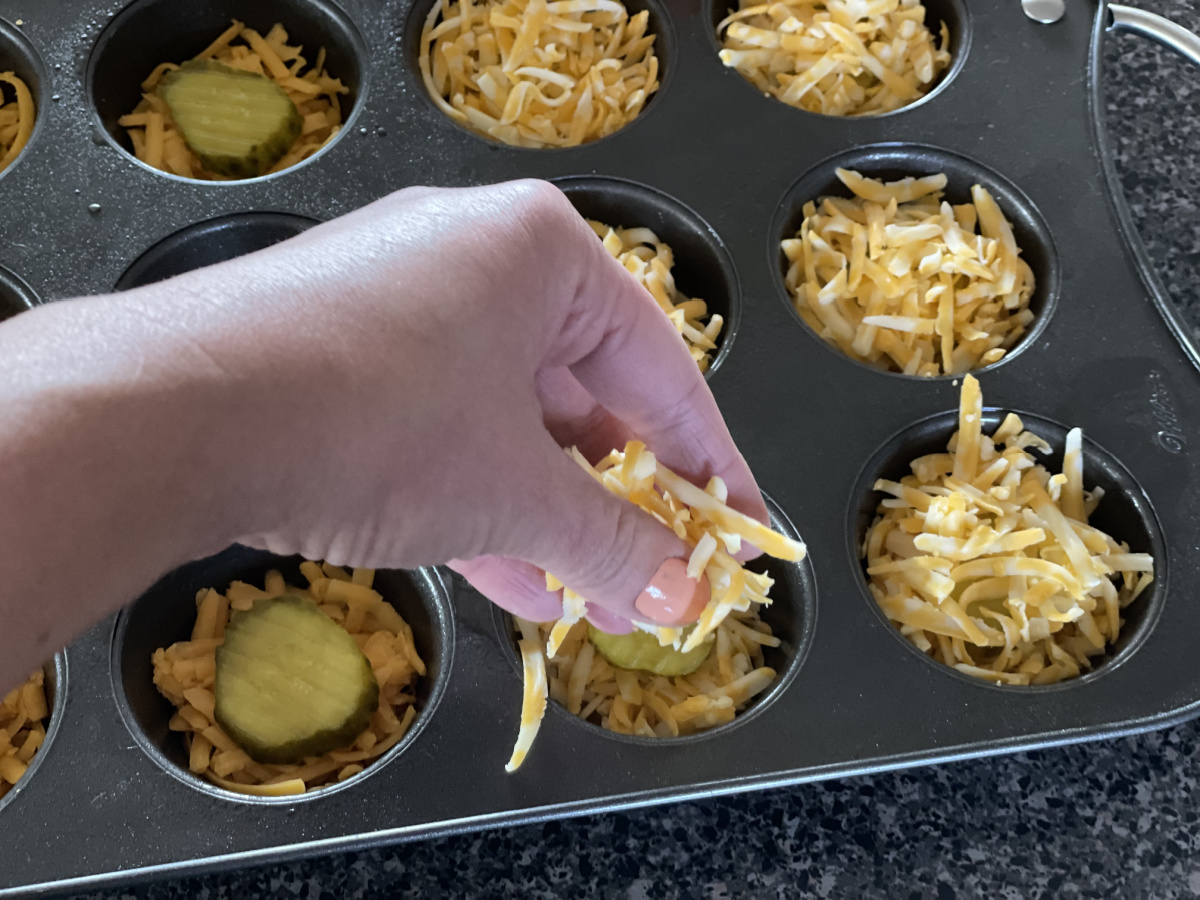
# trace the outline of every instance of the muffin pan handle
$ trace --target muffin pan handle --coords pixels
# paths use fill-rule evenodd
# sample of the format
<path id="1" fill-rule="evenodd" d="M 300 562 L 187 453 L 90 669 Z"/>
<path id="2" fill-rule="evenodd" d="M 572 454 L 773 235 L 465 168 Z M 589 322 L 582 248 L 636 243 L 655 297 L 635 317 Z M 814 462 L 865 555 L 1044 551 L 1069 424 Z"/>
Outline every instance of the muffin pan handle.
<path id="1" fill-rule="evenodd" d="M 1108 10 L 1111 21 L 1107 28 L 1109 32 L 1129 32 L 1145 36 L 1177 52 L 1194 63 L 1200 66 L 1200 37 L 1176 23 L 1162 16 L 1138 8 L 1115 4 L 1108 4 Z"/>

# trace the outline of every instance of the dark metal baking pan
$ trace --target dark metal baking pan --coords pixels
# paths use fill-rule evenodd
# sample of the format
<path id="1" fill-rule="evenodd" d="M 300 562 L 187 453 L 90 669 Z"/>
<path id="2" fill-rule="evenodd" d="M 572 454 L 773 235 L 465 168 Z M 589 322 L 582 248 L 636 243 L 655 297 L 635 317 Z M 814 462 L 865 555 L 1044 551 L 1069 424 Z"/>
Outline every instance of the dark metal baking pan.
<path id="1" fill-rule="evenodd" d="M 415 27 L 430 0 L 278 0 L 256 4 L 198 0 L 177 16 L 162 15 L 164 0 L 139 0 L 128 13 L 120 0 L 0 0 L 0 17 L 24 25 L 0 30 L 0 57 L 20 45 L 40 69 L 41 122 L 27 151 L 0 179 L 0 262 L 44 302 L 141 284 L 258 247 L 411 184 L 468 185 L 524 176 L 558 179 L 583 211 L 626 225 L 652 224 L 680 246 L 679 283 L 729 311 L 729 331 L 709 384 L 763 488 L 809 545 L 795 660 L 775 695 L 738 726 L 696 741 L 627 741 L 553 711 L 524 767 L 511 777 L 503 772 L 517 729 L 522 684 L 490 606 L 458 578 L 421 572 L 401 577 L 427 600 L 446 586 L 453 627 L 434 615 L 446 601 L 423 602 L 441 661 L 416 731 L 399 752 L 344 787 L 295 802 L 254 803 L 201 786 L 182 773 L 147 679 L 147 647 L 177 638 L 196 587 L 263 564 L 240 548 L 169 575 L 118 619 L 103 622 L 67 650 L 71 684 L 55 698 L 55 734 L 32 773 L 1 811 L 0 895 L 46 893 L 475 829 L 1119 735 L 1178 722 L 1200 709 L 1200 660 L 1192 646 L 1200 621 L 1191 586 L 1200 582 L 1200 374 L 1129 226 L 1097 125 L 1098 49 L 1106 20 L 1075 7 L 1055 26 L 1033 24 L 1014 0 L 931 1 L 931 17 L 951 20 L 959 60 L 926 102 L 878 119 L 834 120 L 783 107 L 719 64 L 711 31 L 724 0 L 650 2 L 667 39 L 663 88 L 634 126 L 590 146 L 539 152 L 502 147 L 449 122 L 424 95 L 413 61 Z M 1098 514 L 1113 534 L 1157 555 L 1160 579 L 1129 617 L 1125 640 L 1093 675 L 1046 690 L 1000 689 L 935 665 L 902 641 L 869 600 L 852 547 L 871 507 L 870 480 L 946 437 L 958 393 L 952 379 L 913 379 L 869 369 L 832 351 L 795 316 L 781 283 L 778 242 L 809 192 L 833 188 L 830 165 L 840 159 L 883 173 L 945 167 L 957 192 L 978 178 L 1000 197 L 1039 276 L 1040 322 L 1012 357 L 980 375 L 989 410 L 1018 410 L 1057 442 L 1066 426 L 1082 425 L 1088 441 L 1088 479 L 1111 488 Z M 150 63 L 193 48 L 234 13 L 264 26 L 279 17 L 309 44 L 325 32 L 356 98 L 341 139 L 297 170 L 245 183 L 201 184 L 165 176 L 134 162 L 111 127 Z"/>

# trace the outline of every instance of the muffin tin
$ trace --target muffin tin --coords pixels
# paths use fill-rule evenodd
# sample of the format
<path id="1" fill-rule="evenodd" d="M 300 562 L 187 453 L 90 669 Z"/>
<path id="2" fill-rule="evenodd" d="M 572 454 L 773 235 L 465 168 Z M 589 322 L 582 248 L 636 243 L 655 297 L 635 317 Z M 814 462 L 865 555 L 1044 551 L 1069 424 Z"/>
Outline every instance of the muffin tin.
<path id="1" fill-rule="evenodd" d="M 1032 23 L 1014 0 L 929 0 L 930 18 L 951 23 L 956 63 L 926 100 L 878 119 L 842 120 L 807 114 L 766 98 L 718 60 L 713 29 L 725 0 L 632 0 L 662 37 L 663 87 L 640 117 L 619 133 L 583 148 L 532 151 L 499 146 L 447 120 L 425 94 L 416 70 L 416 39 L 430 0 L 195 0 L 0 2 L 0 65 L 25 75 L 39 102 L 39 121 L 26 152 L 0 178 L 0 298 L 6 310 L 148 283 L 262 247 L 411 184 L 468 185 L 524 176 L 556 179 L 580 210 L 614 225 L 651 225 L 676 249 L 680 288 L 710 301 L 728 320 L 709 383 L 781 526 L 804 537 L 811 553 L 802 565 L 775 564 L 779 599 L 770 613 L 784 637 L 774 688 L 734 725 L 686 740 L 647 741 L 607 734 L 551 703 L 535 748 L 518 774 L 502 771 L 517 733 L 522 685 L 504 618 L 455 576 L 436 570 L 381 573 L 385 594 L 410 621 L 430 667 L 411 734 L 379 763 L 337 788 L 280 800 L 238 797 L 196 780 L 180 767 L 182 748 L 164 727 L 170 712 L 149 683 L 149 650 L 185 636 L 196 589 L 259 574 L 281 561 L 238 547 L 171 573 L 122 613 L 89 631 L 56 660 L 51 734 L 29 776 L 0 805 L 0 896 L 53 892 L 463 831 L 1118 735 L 1178 722 L 1200 709 L 1200 665 L 1193 647 L 1200 620 L 1192 586 L 1200 582 L 1200 358 L 1141 253 L 1103 147 L 1097 70 L 1106 12 L 1076 7 L 1051 27 Z M 1123 639 L 1090 675 L 1044 688 L 1000 688 L 963 677 L 914 651 L 883 618 L 867 593 L 855 548 L 877 501 L 869 486 L 950 435 L 958 393 L 953 378 L 917 379 L 876 371 L 840 355 L 799 321 L 784 290 L 779 240 L 794 231 L 801 203 L 835 187 L 832 170 L 841 163 L 879 176 L 947 171 L 952 201 L 979 180 L 1000 200 L 1038 277 L 1037 323 L 1010 356 L 980 374 L 990 421 L 1013 409 L 1060 449 L 1067 426 L 1085 429 L 1085 480 L 1109 490 L 1094 521 L 1157 559 L 1158 581 L 1128 614 Z M 146 168 L 130 155 L 114 119 L 137 102 L 137 83 L 157 61 L 195 54 L 235 16 L 260 29 L 280 20 L 309 50 L 329 46 L 329 70 L 352 86 L 343 133 L 325 150 L 294 170 L 242 183 L 193 183 Z"/>

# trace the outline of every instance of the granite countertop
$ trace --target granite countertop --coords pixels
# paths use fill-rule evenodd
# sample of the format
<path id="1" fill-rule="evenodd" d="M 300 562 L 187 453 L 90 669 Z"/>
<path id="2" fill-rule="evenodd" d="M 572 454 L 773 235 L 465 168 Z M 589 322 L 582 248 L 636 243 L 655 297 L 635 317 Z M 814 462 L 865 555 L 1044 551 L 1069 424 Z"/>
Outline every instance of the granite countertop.
<path id="1" fill-rule="evenodd" d="M 609 815 L 513 828 L 227 874 L 87 895 L 92 898 L 272 898 L 476 897 L 763 898 L 829 897 L 930 898 L 1171 898 L 1200 896 L 1200 724 L 1199 720 L 1168 730 L 1124 739 Z M 1105 58 L 1109 129 L 1123 185 L 1143 240 L 1163 280 L 1200 337 L 1200 71 L 1141 37 L 1109 36 Z M 1200 0 L 1136 0 L 1139 4 L 1200 32 Z M 1069 15 L 1091 15 L 1091 3 L 1069 0 Z"/>

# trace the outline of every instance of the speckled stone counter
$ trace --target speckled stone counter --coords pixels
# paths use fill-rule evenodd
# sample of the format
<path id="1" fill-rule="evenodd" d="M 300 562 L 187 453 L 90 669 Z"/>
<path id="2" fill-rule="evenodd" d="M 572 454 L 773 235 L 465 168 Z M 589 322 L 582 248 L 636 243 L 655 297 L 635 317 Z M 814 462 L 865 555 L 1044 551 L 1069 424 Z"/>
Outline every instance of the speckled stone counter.
<path id="1" fill-rule="evenodd" d="M 630 898 L 936 898 L 1136 898 L 1142 900 L 1200 896 L 1200 720 L 1174 729 L 1121 740 L 618 814 L 478 834 L 87 896 L 95 898 L 302 898 L 308 900 L 409 897 Z M 1167 286 L 1200 338 L 1200 71 L 1138 36 L 1113 36 L 1106 49 L 1108 120 L 1121 177 L 1143 240 Z M 1200 31 L 1200 0 L 1147 0 L 1140 4 Z M 1087 0 L 1068 0 L 1069 15 L 1092 15 Z"/>

